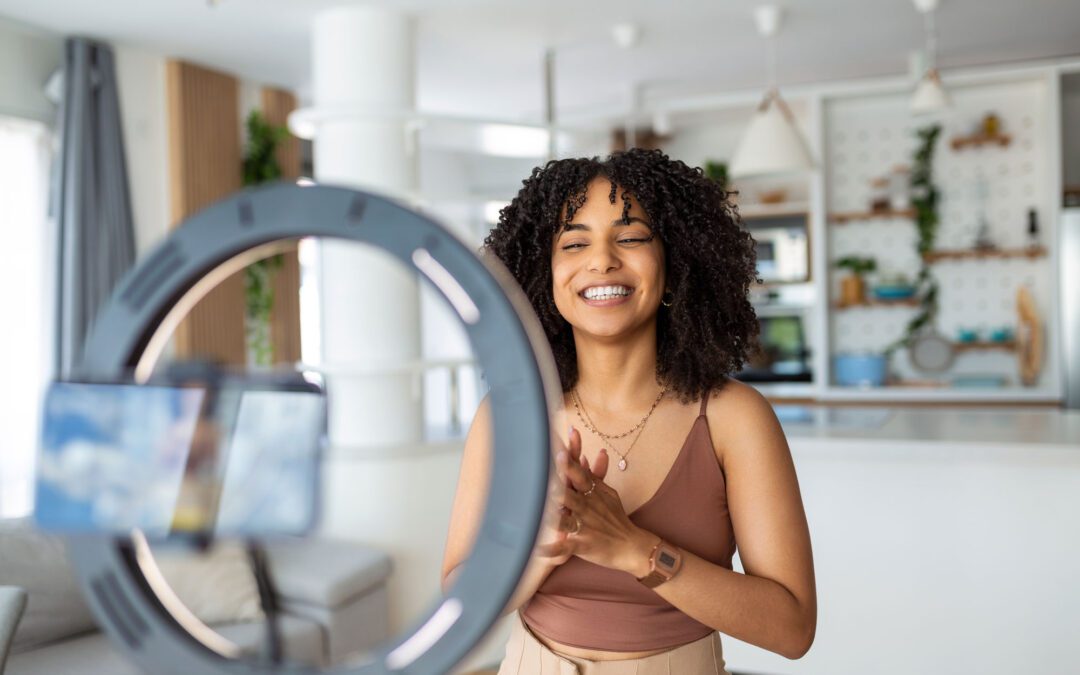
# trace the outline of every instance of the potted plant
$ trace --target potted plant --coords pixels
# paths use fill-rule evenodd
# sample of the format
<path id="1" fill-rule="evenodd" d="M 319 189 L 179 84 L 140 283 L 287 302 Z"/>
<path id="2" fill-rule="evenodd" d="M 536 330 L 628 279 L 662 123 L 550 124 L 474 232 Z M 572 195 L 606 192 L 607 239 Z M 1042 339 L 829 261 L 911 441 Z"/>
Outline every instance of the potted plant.
<path id="1" fill-rule="evenodd" d="M 839 305 L 846 306 L 861 304 L 865 303 L 865 292 L 866 286 L 863 275 L 873 272 L 877 269 L 876 259 L 871 257 L 847 256 L 837 260 L 834 264 L 835 268 L 847 270 L 851 273 L 841 278 L 840 283 L 840 294 Z"/>
<path id="2" fill-rule="evenodd" d="M 728 189 L 728 167 L 726 162 L 711 160 L 707 160 L 704 167 L 704 173 L 706 177 L 718 183 L 724 191 Z"/>
<path id="3" fill-rule="evenodd" d="M 245 335 L 249 365 L 269 366 L 273 361 L 273 349 L 270 326 L 274 300 L 273 280 L 276 273 L 283 265 L 283 256 L 276 255 L 253 263 L 245 269 Z M 244 186 L 249 186 L 280 179 L 282 172 L 276 158 L 276 149 L 288 136 L 288 129 L 270 124 L 258 110 L 252 110 L 247 119 L 247 145 L 242 165 Z"/>

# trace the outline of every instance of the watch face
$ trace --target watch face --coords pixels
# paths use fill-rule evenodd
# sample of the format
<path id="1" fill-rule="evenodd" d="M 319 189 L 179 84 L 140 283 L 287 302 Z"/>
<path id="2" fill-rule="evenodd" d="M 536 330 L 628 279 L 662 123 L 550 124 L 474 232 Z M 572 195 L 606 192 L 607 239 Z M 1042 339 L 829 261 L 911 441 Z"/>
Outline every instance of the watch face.
<path id="1" fill-rule="evenodd" d="M 670 552 L 664 550 L 660 550 L 657 560 L 658 565 L 670 569 L 674 566 L 676 559 Z"/>

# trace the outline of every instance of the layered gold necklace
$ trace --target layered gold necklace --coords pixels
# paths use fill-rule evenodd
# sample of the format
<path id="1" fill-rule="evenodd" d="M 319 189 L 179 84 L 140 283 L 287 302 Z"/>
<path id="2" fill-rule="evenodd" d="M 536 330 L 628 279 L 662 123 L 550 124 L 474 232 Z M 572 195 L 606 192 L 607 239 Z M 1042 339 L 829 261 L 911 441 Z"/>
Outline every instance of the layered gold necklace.
<path id="1" fill-rule="evenodd" d="M 661 390 L 649 411 L 635 426 L 628 431 L 621 434 L 614 435 L 606 434 L 597 429 L 578 395 L 575 387 L 571 392 L 577 415 L 587 429 L 595 434 L 621 458 L 617 465 L 620 471 L 626 471 L 628 467 L 627 457 L 640 436 L 648 420 L 667 391 L 667 387 L 665 385 Z M 612 439 L 624 438 L 636 431 L 638 431 L 625 453 L 619 451 L 612 442 Z"/>

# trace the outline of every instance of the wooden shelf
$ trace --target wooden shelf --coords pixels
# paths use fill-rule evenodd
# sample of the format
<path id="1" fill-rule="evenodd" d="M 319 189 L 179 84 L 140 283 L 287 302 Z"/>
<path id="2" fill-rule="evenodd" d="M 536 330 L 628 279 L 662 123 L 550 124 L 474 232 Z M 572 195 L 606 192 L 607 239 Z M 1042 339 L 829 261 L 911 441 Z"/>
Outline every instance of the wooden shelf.
<path id="1" fill-rule="evenodd" d="M 881 307 L 895 307 L 899 306 L 906 307 L 915 307 L 919 306 L 919 298 L 908 298 L 892 300 L 874 299 L 869 299 L 865 300 L 861 303 L 844 305 L 837 303 L 832 304 L 834 309 L 841 310 L 845 310 L 858 308 Z"/>
<path id="2" fill-rule="evenodd" d="M 751 203 L 738 205 L 738 212 L 743 220 L 767 219 L 785 217 L 809 215 L 809 205 L 805 202 L 783 202 L 770 204 L 760 203 Z"/>
<path id="3" fill-rule="evenodd" d="M 1025 257 L 1031 259 L 1047 256 L 1047 251 L 1045 247 L 1027 247 L 1019 249 L 973 249 L 951 250 L 934 250 L 923 254 L 923 259 L 931 263 L 942 260 L 953 259 L 1015 258 Z"/>
<path id="4" fill-rule="evenodd" d="M 953 342 L 953 349 L 957 352 L 999 349 L 1010 351 L 1016 351 L 1016 343 L 1013 339 L 1008 341 L 997 341 Z"/>
<path id="5" fill-rule="evenodd" d="M 837 212 L 829 214 L 829 222 L 835 224 L 843 224 L 855 221 L 862 221 L 876 219 L 912 219 L 915 215 L 914 209 L 907 209 L 903 210 L 868 211 L 862 212 Z"/>
<path id="6" fill-rule="evenodd" d="M 1012 139 L 1011 135 L 1005 134 L 985 135 L 987 134 L 976 134 L 974 135 L 954 137 L 951 141 L 952 150 L 959 150 L 968 147 L 980 147 L 984 145 L 997 145 L 1002 147 L 1006 147 L 1011 143 Z"/>

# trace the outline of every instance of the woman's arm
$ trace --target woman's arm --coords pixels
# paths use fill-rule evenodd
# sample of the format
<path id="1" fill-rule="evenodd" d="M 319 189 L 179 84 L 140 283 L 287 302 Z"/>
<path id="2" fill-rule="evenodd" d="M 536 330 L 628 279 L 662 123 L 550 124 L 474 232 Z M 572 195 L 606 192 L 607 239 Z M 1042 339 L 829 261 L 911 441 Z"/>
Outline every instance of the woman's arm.
<path id="1" fill-rule="evenodd" d="M 489 397 L 485 396 L 478 408 L 466 438 L 457 488 L 452 510 L 442 569 L 442 588 L 444 593 L 453 583 L 460 566 L 471 553 L 477 537 L 488 495 L 491 471 L 493 438 L 491 422 Z M 530 599 L 550 573 L 562 561 L 554 561 L 550 558 L 533 555 L 502 615 L 513 612 Z M 556 415 L 557 420 L 562 418 L 561 412 Z M 545 519 L 551 514 L 545 513 Z"/>
<path id="2" fill-rule="evenodd" d="M 478 407 L 465 440 L 460 470 L 450 520 L 442 567 L 442 587 L 444 594 L 451 585 L 459 567 L 471 553 L 478 535 L 488 495 L 492 468 L 492 444 L 493 432 L 491 421 L 489 396 L 484 396 Z"/>
<path id="3" fill-rule="evenodd" d="M 754 389 L 735 381 L 718 393 L 709 406 L 710 427 L 725 470 L 729 508 L 745 574 L 737 573 L 685 551 L 683 566 L 673 579 L 656 587 L 655 592 L 689 616 L 728 635 L 791 658 L 799 658 L 809 650 L 816 628 L 816 595 L 809 535 L 793 464 L 782 430 L 768 402 Z M 563 494 L 561 499 L 585 525 L 581 532 L 549 548 L 552 555 L 576 554 L 591 562 L 630 573 L 639 578 L 648 575 L 648 557 L 659 537 L 635 525 L 625 514 L 618 492 L 560 453 L 556 459 L 560 475 L 568 476 L 576 489 Z M 590 497 L 584 495 L 596 479 L 596 493 Z"/>

